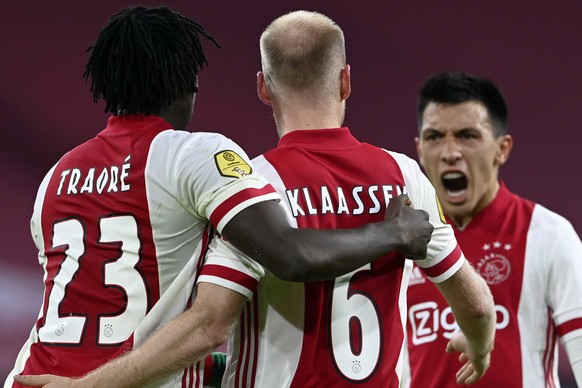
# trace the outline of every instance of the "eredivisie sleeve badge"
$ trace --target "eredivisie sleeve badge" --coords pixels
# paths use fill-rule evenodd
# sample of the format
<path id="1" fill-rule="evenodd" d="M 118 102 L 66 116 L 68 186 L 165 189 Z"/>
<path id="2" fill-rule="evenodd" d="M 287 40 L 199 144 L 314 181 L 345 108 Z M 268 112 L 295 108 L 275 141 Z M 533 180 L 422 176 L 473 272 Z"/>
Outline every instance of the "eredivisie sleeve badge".
<path id="1" fill-rule="evenodd" d="M 226 177 L 239 178 L 243 177 L 252 173 L 252 169 L 250 165 L 240 156 L 235 152 L 231 150 L 226 150 L 215 154 L 214 157 L 217 167 L 221 175 Z"/>

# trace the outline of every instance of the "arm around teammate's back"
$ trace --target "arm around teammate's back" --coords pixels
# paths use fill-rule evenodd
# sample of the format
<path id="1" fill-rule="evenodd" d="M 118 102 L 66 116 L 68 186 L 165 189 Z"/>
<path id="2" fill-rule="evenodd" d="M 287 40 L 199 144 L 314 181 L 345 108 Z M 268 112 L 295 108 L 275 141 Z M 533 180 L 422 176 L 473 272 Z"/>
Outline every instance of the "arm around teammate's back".
<path id="1" fill-rule="evenodd" d="M 384 221 L 365 225 L 356 229 L 317 230 L 311 229 L 297 229 L 290 226 L 283 210 L 275 201 L 267 201 L 253 205 L 242 211 L 226 224 L 222 232 L 227 240 L 282 279 L 292 281 L 315 281 L 331 279 L 356 269 L 378 257 L 392 251 L 399 251 L 413 258 L 425 258 L 433 227 L 429 222 L 427 212 L 410 208 L 410 201 L 406 195 L 402 195 L 390 201 Z"/>

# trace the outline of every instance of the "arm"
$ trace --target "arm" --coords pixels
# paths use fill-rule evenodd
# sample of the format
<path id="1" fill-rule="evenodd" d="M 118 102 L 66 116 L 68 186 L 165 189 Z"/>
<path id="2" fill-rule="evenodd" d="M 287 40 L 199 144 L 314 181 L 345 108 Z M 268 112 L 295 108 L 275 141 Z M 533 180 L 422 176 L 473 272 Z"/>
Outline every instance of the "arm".
<path id="1" fill-rule="evenodd" d="M 384 221 L 370 224 L 354 229 L 317 230 L 311 229 L 297 229 L 290 226 L 283 210 L 276 201 L 266 201 L 252 205 L 242 211 L 226 224 L 222 232 L 227 240 L 247 255 L 261 264 L 283 280 L 296 281 L 314 281 L 331 279 L 356 269 L 378 257 L 391 251 L 398 250 L 411 257 L 424 258 L 433 227 L 428 221 L 427 212 L 411 208 L 409 198 L 402 195 L 390 201 Z"/>
<path id="2" fill-rule="evenodd" d="M 490 354 L 493 348 L 496 315 L 492 294 L 484 281 L 476 272 L 466 260 L 462 267 L 455 274 L 445 281 L 435 284 L 450 305 L 461 332 L 453 336 L 447 346 L 447 352 L 461 352 L 459 360 L 465 363 L 457 373 L 457 383 L 470 385 L 480 379 L 489 367 L 490 361 Z"/>
<path id="3" fill-rule="evenodd" d="M 180 315 L 154 334 L 139 347 L 123 356 L 108 363 L 96 370 L 77 380 L 49 375 L 29 376 L 15 376 L 15 380 L 24 385 L 33 386 L 44 386 L 48 388 L 67 387 L 141 387 L 185 368 L 200 359 L 226 341 L 239 318 L 246 298 L 237 292 L 209 283 L 199 283 L 195 301 L 192 307 Z"/>

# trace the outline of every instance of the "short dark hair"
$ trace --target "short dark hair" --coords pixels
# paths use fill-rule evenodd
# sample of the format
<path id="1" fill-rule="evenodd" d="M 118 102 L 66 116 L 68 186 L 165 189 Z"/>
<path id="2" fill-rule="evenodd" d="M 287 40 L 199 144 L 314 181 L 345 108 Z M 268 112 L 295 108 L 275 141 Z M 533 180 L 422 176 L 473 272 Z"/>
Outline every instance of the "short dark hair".
<path id="1" fill-rule="evenodd" d="M 417 104 L 417 117 L 419 129 L 422 127 L 422 121 L 424 110 L 429 103 L 446 104 L 454 105 L 470 101 L 475 101 L 483 104 L 487 109 L 494 131 L 494 136 L 497 137 L 507 133 L 508 112 L 506 103 L 504 98 L 498 87 L 490 80 L 481 76 L 464 73 L 448 72 L 436 74 L 430 77 L 421 88 Z"/>
<path id="2" fill-rule="evenodd" d="M 198 71 L 204 64 L 208 65 L 199 38 L 200 33 L 220 48 L 217 41 L 205 31 L 202 26 L 190 19 L 166 7 L 152 7 L 136 6 L 126 8 L 111 16 L 95 42 L 87 50 L 90 54 L 84 73 L 85 80 L 91 80 L 91 90 L 94 102 L 102 98 L 106 101 L 105 111 L 115 114 L 128 113 L 157 114 L 178 99 L 198 91 Z"/>

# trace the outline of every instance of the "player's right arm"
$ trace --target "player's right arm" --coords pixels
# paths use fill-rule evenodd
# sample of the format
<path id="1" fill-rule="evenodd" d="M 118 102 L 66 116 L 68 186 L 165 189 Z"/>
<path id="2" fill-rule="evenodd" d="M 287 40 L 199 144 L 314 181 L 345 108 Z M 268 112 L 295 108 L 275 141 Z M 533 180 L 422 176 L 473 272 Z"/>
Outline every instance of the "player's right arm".
<path id="1" fill-rule="evenodd" d="M 461 331 L 453 336 L 447 345 L 447 353 L 460 352 L 459 360 L 464 364 L 459 370 L 456 375 L 458 383 L 470 385 L 479 380 L 489 367 L 495 334 L 495 314 L 493 298 L 489 288 L 485 282 L 475 271 L 466 260 L 458 271 L 448 279 L 436 285 L 449 304 Z"/>
<path id="2" fill-rule="evenodd" d="M 224 227 L 222 234 L 229 242 L 283 280 L 296 281 L 314 281 L 331 279 L 361 267 L 376 258 L 391 251 L 400 251 L 410 257 L 425 258 L 427 247 L 433 228 L 429 222 L 427 213 L 410 207 L 410 201 L 406 195 L 391 199 L 384 221 L 366 225 L 356 229 L 330 230 L 300 229 L 293 228 L 289 223 L 286 215 L 280 205 L 274 201 L 266 201 L 250 206 L 233 217 Z"/>

